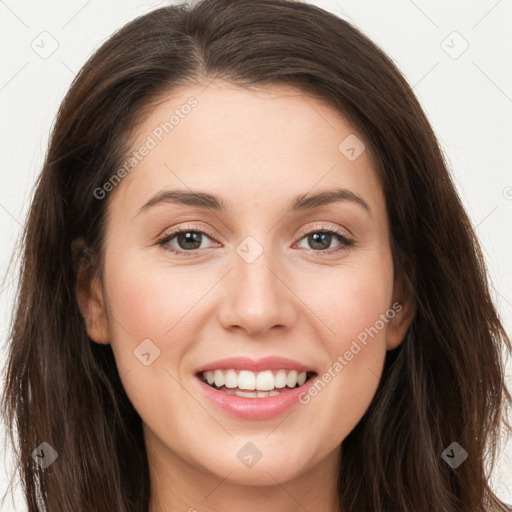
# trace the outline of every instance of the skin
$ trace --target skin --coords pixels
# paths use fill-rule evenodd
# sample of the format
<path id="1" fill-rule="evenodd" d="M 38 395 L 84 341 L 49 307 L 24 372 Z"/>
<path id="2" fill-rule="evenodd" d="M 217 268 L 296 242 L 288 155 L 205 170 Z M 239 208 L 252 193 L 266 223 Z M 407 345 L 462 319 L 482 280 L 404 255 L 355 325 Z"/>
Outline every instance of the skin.
<path id="1" fill-rule="evenodd" d="M 218 80 L 206 87 L 202 84 L 174 90 L 137 127 L 132 149 L 138 149 L 160 123 L 193 96 L 199 104 L 128 174 L 110 195 L 103 277 L 89 282 L 79 281 L 78 294 L 90 338 L 97 343 L 111 343 L 125 390 L 143 420 L 152 487 L 150 512 L 173 510 L 271 512 L 338 510 L 336 488 L 341 443 L 360 420 L 374 397 L 382 372 L 386 352 L 402 342 L 413 312 L 393 271 L 386 203 L 367 150 L 351 162 L 338 149 L 340 142 L 355 131 L 336 110 L 292 87 L 280 86 L 246 89 Z M 199 389 L 194 372 L 200 365 L 230 356 L 285 356 L 313 366 L 320 375 L 348 350 L 357 336 L 375 322 L 398 301 L 403 307 L 307 405 L 298 404 L 276 418 L 261 420 L 239 419 L 217 409 Z M 207 192 L 221 197 L 232 207 L 227 213 L 164 202 L 138 213 L 140 208 L 159 191 L 175 188 Z M 344 187 L 365 200 L 371 213 L 355 202 L 344 201 L 298 213 L 285 213 L 293 197 Z M 187 230 L 209 229 L 214 235 L 203 235 L 194 256 L 174 255 L 168 248 L 188 250 L 176 237 L 164 247 L 156 241 L 175 227 Z M 338 228 L 355 242 L 347 248 L 334 236 L 324 246 L 339 251 L 328 254 L 312 245 L 305 233 L 323 231 Z M 133 355 L 135 348 L 148 338 L 160 349 L 160 356 L 147 367 Z M 247 263 L 235 250 L 248 235 L 256 239 L 264 252 L 253 262 Z M 250 441 L 263 453 L 260 460 L 249 469 L 236 457 L 237 452 Z"/>

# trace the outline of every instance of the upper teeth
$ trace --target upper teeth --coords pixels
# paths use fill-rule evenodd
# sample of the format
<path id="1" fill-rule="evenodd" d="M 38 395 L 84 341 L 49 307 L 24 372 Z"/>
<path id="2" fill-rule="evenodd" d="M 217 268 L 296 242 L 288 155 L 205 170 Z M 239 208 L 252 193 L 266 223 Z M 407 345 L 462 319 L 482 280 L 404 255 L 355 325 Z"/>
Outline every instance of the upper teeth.
<path id="1" fill-rule="evenodd" d="M 203 372 L 203 379 L 207 381 L 209 385 L 213 384 L 217 387 L 237 388 L 247 390 L 271 391 L 275 388 L 279 389 L 287 386 L 291 388 L 303 385 L 306 380 L 307 376 L 306 372 L 299 373 L 295 370 L 286 370 L 282 369 L 275 372 L 271 370 L 267 370 L 260 372 L 254 372 L 247 370 L 236 370 L 232 369 L 224 370 L 216 369 L 218 370 Z"/>

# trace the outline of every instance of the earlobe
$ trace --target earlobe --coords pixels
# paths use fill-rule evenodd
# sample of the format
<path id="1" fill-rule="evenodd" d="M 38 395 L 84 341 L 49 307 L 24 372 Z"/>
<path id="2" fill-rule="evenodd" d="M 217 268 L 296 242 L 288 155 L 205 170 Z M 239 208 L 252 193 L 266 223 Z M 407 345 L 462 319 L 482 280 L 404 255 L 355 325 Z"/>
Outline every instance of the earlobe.
<path id="1" fill-rule="evenodd" d="M 110 340 L 105 302 L 100 277 L 93 277 L 94 274 L 91 267 L 91 259 L 89 255 L 83 239 L 73 240 L 72 247 L 73 258 L 76 276 L 76 286 L 75 291 L 79 307 L 84 320 L 88 336 L 97 343 L 104 344 L 108 344 Z"/>
<path id="2" fill-rule="evenodd" d="M 394 311 L 394 315 L 390 318 L 387 329 L 386 346 L 386 350 L 392 350 L 399 346 L 403 341 L 414 317 L 415 311 L 415 303 L 412 291 L 406 289 L 402 278 L 398 278 L 395 284 L 392 303 L 389 311 Z"/>

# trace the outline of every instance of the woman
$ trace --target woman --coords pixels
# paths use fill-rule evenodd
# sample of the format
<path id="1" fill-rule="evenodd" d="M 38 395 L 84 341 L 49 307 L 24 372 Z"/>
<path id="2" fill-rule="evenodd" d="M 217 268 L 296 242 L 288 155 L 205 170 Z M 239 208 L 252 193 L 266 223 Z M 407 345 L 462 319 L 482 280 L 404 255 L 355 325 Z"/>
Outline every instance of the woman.
<path id="1" fill-rule="evenodd" d="M 61 106 L 28 220 L 17 310 L 12 329 L 4 408 L 19 460 L 29 510 L 144 511 L 293 510 L 350 511 L 507 511 L 489 487 L 485 454 L 492 460 L 510 397 L 504 382 L 502 350 L 511 348 L 488 292 L 485 265 L 473 230 L 457 195 L 432 130 L 413 93 L 395 66 L 375 45 L 348 23 L 311 5 L 280 0 L 206 0 L 193 6 L 165 7 L 134 20 L 106 41 L 81 70 Z"/>

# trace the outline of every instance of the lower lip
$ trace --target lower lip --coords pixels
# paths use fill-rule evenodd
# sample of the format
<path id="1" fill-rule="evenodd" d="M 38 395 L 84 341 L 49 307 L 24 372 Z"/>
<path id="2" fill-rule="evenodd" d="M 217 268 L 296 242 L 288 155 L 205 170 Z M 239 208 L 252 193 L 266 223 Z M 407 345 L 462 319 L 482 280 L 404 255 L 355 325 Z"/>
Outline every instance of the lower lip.
<path id="1" fill-rule="evenodd" d="M 218 408 L 227 413 L 241 418 L 250 419 L 266 419 L 278 416 L 286 411 L 298 403 L 299 395 L 307 391 L 317 376 L 314 376 L 301 386 L 272 397 L 256 398 L 247 398 L 229 394 L 218 390 L 212 387 L 197 377 L 200 387 L 206 395 Z"/>

